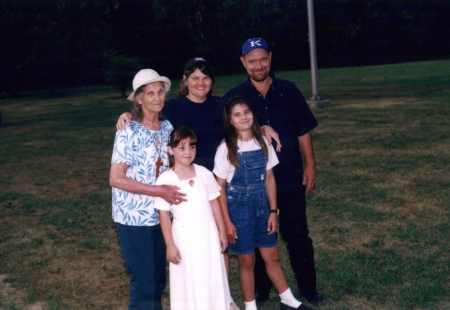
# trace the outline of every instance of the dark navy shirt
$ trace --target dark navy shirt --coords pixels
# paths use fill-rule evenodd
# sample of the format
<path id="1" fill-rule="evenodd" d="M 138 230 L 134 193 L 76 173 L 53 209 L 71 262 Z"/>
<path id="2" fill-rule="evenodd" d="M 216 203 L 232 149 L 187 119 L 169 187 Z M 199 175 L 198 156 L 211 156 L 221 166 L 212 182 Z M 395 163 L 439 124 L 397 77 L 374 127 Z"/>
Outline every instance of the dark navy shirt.
<path id="1" fill-rule="evenodd" d="M 179 126 L 187 126 L 194 130 L 197 137 L 197 151 L 196 158 L 194 162 L 205 167 L 211 171 L 214 169 L 214 158 L 216 150 L 222 139 L 222 114 L 224 102 L 220 97 L 214 96 L 208 96 L 206 101 L 202 103 L 194 103 L 185 96 L 171 99 L 166 101 L 162 113 L 163 117 L 169 120 L 175 128 Z"/>
<path id="2" fill-rule="evenodd" d="M 225 100 L 232 96 L 240 95 L 246 97 L 252 105 L 260 125 L 270 125 L 279 135 L 282 147 L 281 152 L 277 153 L 278 158 L 280 163 L 274 167 L 274 172 L 277 184 L 277 192 L 281 194 L 286 194 L 293 191 L 297 186 L 301 184 L 303 176 L 303 166 L 298 137 L 307 133 L 319 125 L 317 122 L 302 94 L 295 84 L 289 81 L 275 78 L 274 74 L 271 74 L 273 81 L 265 97 L 252 85 L 249 79 L 228 91 L 223 98 Z"/>

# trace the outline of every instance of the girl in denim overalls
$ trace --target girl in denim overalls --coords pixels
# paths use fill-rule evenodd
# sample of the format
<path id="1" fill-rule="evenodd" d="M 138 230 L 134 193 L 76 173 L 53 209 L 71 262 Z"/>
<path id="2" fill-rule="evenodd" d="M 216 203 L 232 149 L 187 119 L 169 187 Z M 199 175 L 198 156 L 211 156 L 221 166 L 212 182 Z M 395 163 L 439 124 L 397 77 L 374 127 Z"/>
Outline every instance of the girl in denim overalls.
<path id="1" fill-rule="evenodd" d="M 278 162 L 274 149 L 261 134 L 261 130 L 248 100 L 244 97 L 239 96 L 229 98 L 225 105 L 223 114 L 225 139 L 219 146 L 215 156 L 215 165 L 214 172 L 218 183 L 222 188 L 219 200 L 225 223 L 227 236 L 229 241 L 228 252 L 238 255 L 240 282 L 245 301 L 245 310 L 257 310 L 254 294 L 254 248 L 258 247 L 265 262 L 268 274 L 281 299 L 280 309 L 309 309 L 294 297 L 285 279 L 279 260 L 279 254 L 276 245 L 277 220 L 276 185 L 272 169 Z"/>

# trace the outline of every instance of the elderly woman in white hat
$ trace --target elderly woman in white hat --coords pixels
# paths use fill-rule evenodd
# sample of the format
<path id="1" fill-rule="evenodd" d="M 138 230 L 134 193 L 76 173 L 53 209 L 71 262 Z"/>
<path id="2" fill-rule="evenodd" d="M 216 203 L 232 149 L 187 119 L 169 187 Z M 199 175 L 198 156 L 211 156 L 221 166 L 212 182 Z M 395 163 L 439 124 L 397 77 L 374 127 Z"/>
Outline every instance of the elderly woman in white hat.
<path id="1" fill-rule="evenodd" d="M 127 268 L 131 274 L 129 309 L 162 309 L 161 302 L 161 297 L 166 284 L 166 247 L 159 224 L 158 211 L 154 209 L 153 204 L 154 197 L 161 197 L 171 204 L 178 204 L 185 200 L 182 193 L 178 192 L 179 187 L 167 185 L 154 185 L 158 176 L 169 166 L 167 150 L 169 136 L 174 127 L 169 121 L 161 119 L 160 113 L 163 108 L 166 97 L 166 93 L 170 88 L 171 84 L 170 80 L 151 69 L 143 69 L 136 74 L 133 81 L 133 91 L 128 98 L 135 103 L 132 113 L 133 119 L 129 127 L 116 133 L 110 172 L 110 184 L 112 188 L 112 217 L 116 224 L 123 255 Z"/>
<path id="2" fill-rule="evenodd" d="M 183 77 L 177 92 L 177 97 L 168 100 L 162 112 L 165 117 L 176 127 L 183 125 L 192 128 L 196 134 L 198 139 L 197 152 L 195 163 L 205 167 L 212 171 L 214 167 L 214 158 L 217 147 L 222 139 L 222 113 L 224 102 L 220 97 L 212 95 L 212 88 L 215 82 L 215 75 L 214 70 L 209 61 L 201 57 L 196 57 L 188 61 L 183 71 Z M 115 127 L 119 130 L 123 129 L 129 124 L 132 117 L 131 113 L 122 113 Z"/>

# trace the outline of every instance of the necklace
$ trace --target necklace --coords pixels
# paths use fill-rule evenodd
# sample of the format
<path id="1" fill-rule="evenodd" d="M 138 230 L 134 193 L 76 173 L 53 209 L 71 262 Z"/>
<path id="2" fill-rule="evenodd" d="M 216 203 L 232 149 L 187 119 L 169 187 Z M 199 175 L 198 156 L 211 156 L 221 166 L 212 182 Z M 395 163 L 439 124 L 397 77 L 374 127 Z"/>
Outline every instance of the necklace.
<path id="1" fill-rule="evenodd" d="M 161 159 L 161 148 L 159 136 L 157 132 L 155 134 L 155 146 L 158 156 L 158 158 L 155 164 L 156 166 L 156 178 L 158 178 L 160 173 L 160 169 L 163 165 L 163 163 Z"/>
<path id="2" fill-rule="evenodd" d="M 157 179 L 158 178 L 160 174 L 160 168 L 164 165 L 161 159 L 161 154 L 160 139 L 157 131 L 160 129 L 161 125 L 159 120 L 158 119 L 156 123 L 147 122 L 144 118 L 142 121 L 142 125 L 146 128 L 150 130 L 156 131 L 155 134 L 155 148 L 158 155 L 157 161 L 155 163 L 156 169 L 155 174 Z"/>
<path id="3" fill-rule="evenodd" d="M 142 125 L 148 129 L 156 131 L 157 130 L 160 128 L 160 124 L 159 120 L 155 123 L 146 122 L 144 119 L 142 122 Z"/>

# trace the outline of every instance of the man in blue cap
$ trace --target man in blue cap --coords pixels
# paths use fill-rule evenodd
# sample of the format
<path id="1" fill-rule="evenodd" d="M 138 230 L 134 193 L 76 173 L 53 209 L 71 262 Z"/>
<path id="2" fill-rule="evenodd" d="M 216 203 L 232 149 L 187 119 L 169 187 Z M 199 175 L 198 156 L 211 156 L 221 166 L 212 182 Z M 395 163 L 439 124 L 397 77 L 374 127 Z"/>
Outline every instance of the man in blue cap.
<path id="1" fill-rule="evenodd" d="M 279 231 L 287 245 L 290 261 L 300 293 L 310 302 L 316 305 L 320 304 L 323 300 L 322 296 L 316 291 L 316 277 L 314 261 L 314 250 L 307 226 L 305 192 L 310 192 L 314 187 L 316 178 L 314 154 L 310 131 L 315 128 L 318 124 L 299 89 L 291 82 L 276 78 L 271 69 L 271 62 L 272 54 L 266 41 L 261 38 L 251 38 L 243 43 L 241 61 L 248 74 L 248 80 L 229 90 L 224 96 L 225 100 L 232 96 L 238 95 L 245 96 L 251 103 L 261 126 L 271 126 L 278 134 L 282 147 L 281 152 L 277 154 L 280 162 L 274 169 L 277 185 L 277 203 L 279 210 Z M 255 290 L 258 301 L 268 300 L 271 283 L 266 273 L 264 263 L 256 248 L 255 283 Z M 302 154 L 305 161 L 305 168 L 302 163 Z"/>

